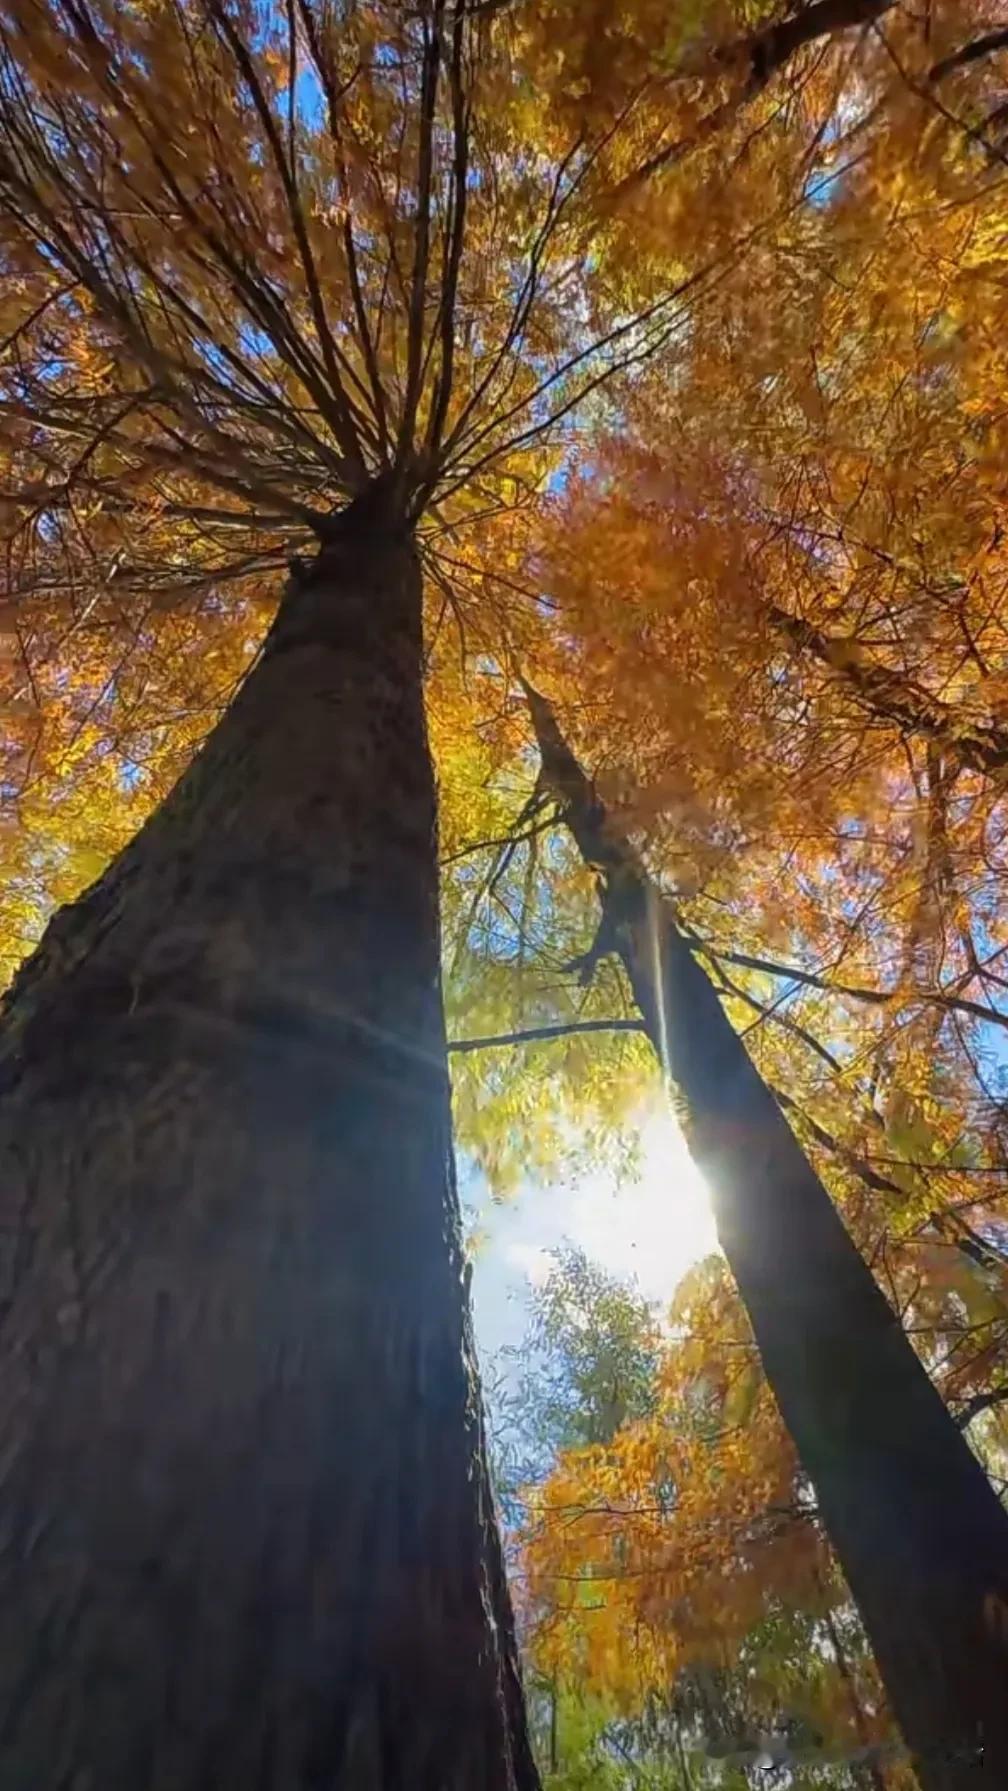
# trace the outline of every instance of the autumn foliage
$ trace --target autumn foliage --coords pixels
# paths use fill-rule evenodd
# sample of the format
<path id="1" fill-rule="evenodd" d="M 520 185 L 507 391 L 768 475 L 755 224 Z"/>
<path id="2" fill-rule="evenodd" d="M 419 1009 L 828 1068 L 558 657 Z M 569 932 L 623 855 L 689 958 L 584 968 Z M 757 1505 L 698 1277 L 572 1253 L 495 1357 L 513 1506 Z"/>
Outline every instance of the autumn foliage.
<path id="1" fill-rule="evenodd" d="M 814 1504 L 757 1364 L 738 1301 L 715 1258 L 684 1280 L 669 1314 L 649 1412 L 623 1422 L 607 1440 L 565 1450 L 546 1482 L 528 1493 L 521 1563 L 533 1662 L 549 1682 L 630 1718 L 694 1673 L 746 1682 L 750 1737 L 762 1708 L 764 1725 L 800 1711 L 831 1747 L 850 1751 L 892 1740 L 869 1662 L 858 1660 L 855 1702 L 827 1642 L 818 1649 L 810 1638 L 846 1599 L 815 1518 Z M 806 1633 L 805 1671 L 768 1642 L 776 1626 L 790 1623 Z M 737 1749 L 745 1748 L 745 1730 L 733 1738 Z"/>
<path id="2" fill-rule="evenodd" d="M 558 807 L 537 777 L 522 678 L 545 688 L 600 796 L 659 887 L 942 1395 L 996 1478 L 1003 1470 L 1008 1324 L 1006 1169 L 1008 638 L 1007 14 L 1000 0 L 904 7 L 881 0 L 705 0 L 705 4 L 296 0 L 261 10 L 241 0 L 6 0 L 0 21 L 0 511 L 5 555 L 0 630 L 0 966 L 11 977 L 55 908 L 89 885 L 171 789 L 257 659 L 289 568 L 333 539 L 334 517 L 377 486 L 393 491 L 424 568 L 426 708 L 439 776 L 443 937 L 458 1141 L 500 1193 L 522 1177 L 632 1158 L 634 1112 L 656 1077 L 619 964 L 596 936 L 595 876 L 558 828 Z M 695 1665 L 722 1661 L 782 1608 L 821 1625 L 846 1599 L 813 1503 L 723 1269 L 703 1267 L 677 1295 L 652 1407 L 603 1441 L 564 1451 L 529 1503 L 524 1592 L 536 1663 L 630 1709 Z M 868 1695 L 819 1714 L 864 1744 L 889 1733 L 877 1686 L 862 1661 Z"/>

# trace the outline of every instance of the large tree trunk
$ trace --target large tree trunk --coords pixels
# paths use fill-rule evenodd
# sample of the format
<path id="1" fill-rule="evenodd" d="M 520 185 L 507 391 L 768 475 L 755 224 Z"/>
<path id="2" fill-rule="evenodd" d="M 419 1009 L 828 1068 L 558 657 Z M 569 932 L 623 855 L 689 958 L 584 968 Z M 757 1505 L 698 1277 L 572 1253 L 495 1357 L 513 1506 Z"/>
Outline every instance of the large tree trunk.
<path id="1" fill-rule="evenodd" d="M 817 1494 L 822 1516 L 861 1613 L 891 1701 L 926 1791 L 1008 1786 L 1008 1517 L 935 1389 L 774 1100 L 724 1013 L 717 995 L 677 926 L 672 905 L 650 881 L 631 844 L 615 827 L 562 737 L 548 703 L 526 686 L 542 758 L 544 783 L 555 793 L 583 857 L 601 875 L 604 945 L 621 955 L 650 1038 L 690 1111 L 690 1150 L 708 1181 L 721 1243 L 747 1309 L 769 1382 Z"/>
<path id="2" fill-rule="evenodd" d="M 57 917 L 11 993 L 2 1037 L 3 1357 L 0 1375 L 0 1782 L 7 1791 L 520 1791 L 532 1784 L 514 1642 L 485 1466 L 453 1170 L 439 975 L 434 791 L 422 708 L 420 574 L 406 530 L 359 504 L 291 584 L 256 669 L 176 790 L 92 892 Z"/>

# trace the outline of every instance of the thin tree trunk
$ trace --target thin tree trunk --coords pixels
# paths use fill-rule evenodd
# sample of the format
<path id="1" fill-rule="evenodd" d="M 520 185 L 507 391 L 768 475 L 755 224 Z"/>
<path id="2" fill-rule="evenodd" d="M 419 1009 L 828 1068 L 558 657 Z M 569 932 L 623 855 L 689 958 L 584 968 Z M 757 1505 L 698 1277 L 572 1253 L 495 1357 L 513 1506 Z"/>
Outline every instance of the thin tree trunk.
<path id="1" fill-rule="evenodd" d="M 583 857 L 599 874 L 603 902 L 602 945 L 621 956 L 651 1040 L 690 1110 L 690 1150 L 709 1183 L 720 1240 L 750 1317 L 766 1374 L 816 1492 L 826 1526 L 860 1610 L 892 1704 L 925 1791 L 1008 1785 L 1008 1517 L 935 1389 L 774 1100 L 722 1010 L 717 994 L 676 925 L 673 906 L 652 884 L 627 838 L 620 834 L 567 746 L 548 703 L 526 686 L 547 786 L 555 795 Z"/>
<path id="2" fill-rule="evenodd" d="M 364 503 L 347 512 L 314 564 L 297 570 L 255 670 L 175 792 L 84 899 L 58 915 L 10 993 L 0 1047 L 5 1268 L 0 1403 L 0 1779 L 6 1791 L 520 1791 L 533 1786 L 515 1649 L 485 1464 L 453 1171 L 439 976 L 434 794 L 421 699 L 420 572 L 406 531 Z"/>

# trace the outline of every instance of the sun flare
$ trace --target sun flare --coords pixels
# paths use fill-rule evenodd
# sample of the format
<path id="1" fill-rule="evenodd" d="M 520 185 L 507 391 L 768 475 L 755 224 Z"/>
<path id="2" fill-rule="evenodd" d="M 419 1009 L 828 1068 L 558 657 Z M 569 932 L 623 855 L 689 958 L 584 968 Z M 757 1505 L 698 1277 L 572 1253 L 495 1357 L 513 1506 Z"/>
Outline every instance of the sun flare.
<path id="1" fill-rule="evenodd" d="M 474 1265 L 474 1291 L 477 1332 L 483 1352 L 518 1339 L 526 1321 L 523 1299 L 529 1288 L 542 1285 L 554 1263 L 554 1252 L 564 1245 L 575 1245 L 613 1276 L 635 1281 L 646 1298 L 667 1306 L 687 1269 L 719 1247 L 706 1184 L 690 1158 L 679 1124 L 660 1098 L 639 1115 L 640 1171 L 636 1178 L 598 1172 L 558 1186 L 527 1186 L 514 1200 L 499 1206 L 487 1201 L 478 1218 L 485 1241 Z"/>

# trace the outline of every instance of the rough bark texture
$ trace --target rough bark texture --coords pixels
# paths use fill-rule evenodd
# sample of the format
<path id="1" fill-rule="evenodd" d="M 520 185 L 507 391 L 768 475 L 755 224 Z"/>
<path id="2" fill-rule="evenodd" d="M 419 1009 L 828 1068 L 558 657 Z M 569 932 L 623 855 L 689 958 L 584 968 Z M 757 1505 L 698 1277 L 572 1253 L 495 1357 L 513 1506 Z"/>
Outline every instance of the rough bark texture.
<path id="1" fill-rule="evenodd" d="M 1008 1785 L 1008 1517 L 926 1373 L 808 1161 L 722 1010 L 717 994 L 676 925 L 673 908 L 649 880 L 629 841 L 619 834 L 560 734 L 548 702 L 526 687 L 548 786 L 558 798 L 580 851 L 601 877 L 604 947 L 620 954 L 653 1044 L 686 1099 L 691 1118 L 689 1148 L 708 1180 L 721 1243 L 749 1314 L 769 1382 L 816 1491 L 821 1513 L 859 1608 L 924 1791 L 964 1791 Z"/>
<path id="2" fill-rule="evenodd" d="M 454 1183 L 439 981 L 434 792 L 422 708 L 419 572 L 407 533 L 358 504 L 314 563 L 296 573 L 258 664 L 189 773 L 104 879 L 55 921 L 10 994 L 0 1044 L 4 1274 L 0 1382 L 0 1780 L 6 1791 L 524 1791 L 533 1786 L 510 1617 L 485 1469 Z"/>

